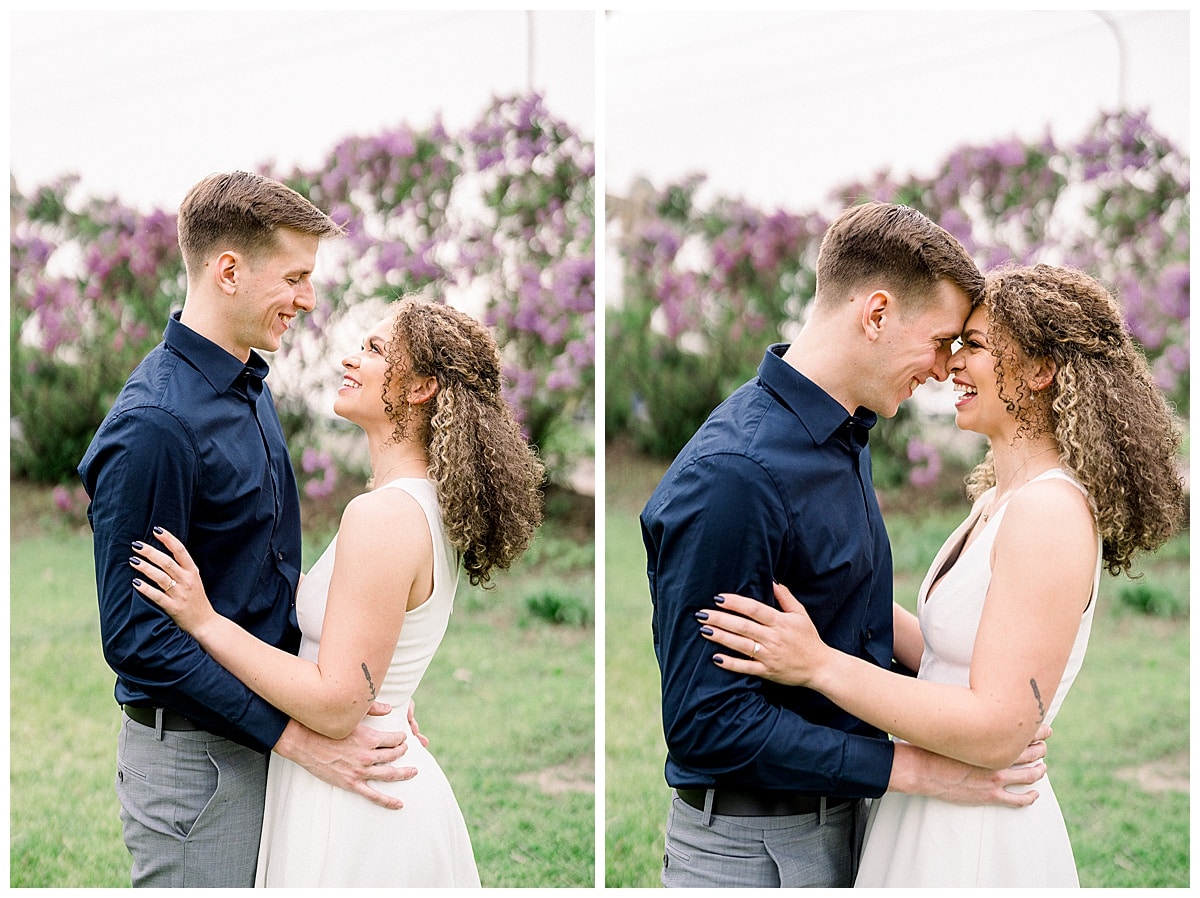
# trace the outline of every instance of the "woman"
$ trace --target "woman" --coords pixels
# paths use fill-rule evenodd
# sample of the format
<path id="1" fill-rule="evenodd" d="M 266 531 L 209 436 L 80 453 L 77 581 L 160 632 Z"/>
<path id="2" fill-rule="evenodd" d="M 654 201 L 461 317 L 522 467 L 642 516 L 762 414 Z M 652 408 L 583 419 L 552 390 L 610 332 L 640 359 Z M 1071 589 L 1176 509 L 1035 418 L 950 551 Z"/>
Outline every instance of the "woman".
<path id="1" fill-rule="evenodd" d="M 1042 265 L 998 270 L 987 278 L 984 301 L 967 319 L 960 348 L 951 360 L 958 427 L 987 435 L 991 450 L 968 479 L 973 510 L 939 552 L 918 594 L 919 618 L 895 608 L 895 657 L 919 673 L 917 680 L 890 672 L 823 645 L 806 613 L 785 588 L 775 588 L 781 610 L 738 596 L 717 597 L 725 611 L 709 612 L 701 635 L 748 657 L 717 654 L 713 660 L 728 670 L 815 689 L 846 710 L 903 740 L 984 768 L 1011 766 L 1041 724 L 1050 725 L 1083 661 L 1102 567 L 1114 575 L 1129 568 L 1135 552 L 1158 548 L 1178 527 L 1184 511 L 1183 489 L 1174 465 L 1181 431 L 1132 342 L 1114 300 L 1098 282 L 1080 272 Z M 1023 809 L 960 806 L 925 797 L 889 793 L 873 804 L 856 886 L 1078 886 L 1076 869 L 1062 816 L 1047 777 L 1032 785 L 1039 798 Z"/>
<path id="2" fill-rule="evenodd" d="M 486 584 L 495 569 L 504 569 L 526 550 L 541 519 L 542 467 L 523 438 L 501 393 L 500 360 L 492 335 L 477 321 L 449 306 L 407 299 L 367 335 L 360 351 L 348 355 L 333 411 L 363 428 L 370 448 L 371 488 L 348 503 L 336 537 L 302 582 L 295 601 L 302 637 L 299 658 L 269 646 L 214 612 L 190 556 L 173 534 L 158 534 L 172 556 L 143 545 L 133 559 L 138 592 L 161 606 L 215 658 L 260 695 L 308 727 L 337 739 L 350 732 L 376 700 L 397 709 L 377 725 L 411 732 L 405 710 L 445 632 L 461 565 L 473 584 Z M 332 787 L 285 759 L 272 755 L 256 884 L 263 886 L 480 886 L 470 840 L 451 788 L 432 755 L 417 737 L 400 763 L 418 770 L 412 780 L 374 785 L 404 802 L 401 810 L 384 809 L 356 794 Z"/>

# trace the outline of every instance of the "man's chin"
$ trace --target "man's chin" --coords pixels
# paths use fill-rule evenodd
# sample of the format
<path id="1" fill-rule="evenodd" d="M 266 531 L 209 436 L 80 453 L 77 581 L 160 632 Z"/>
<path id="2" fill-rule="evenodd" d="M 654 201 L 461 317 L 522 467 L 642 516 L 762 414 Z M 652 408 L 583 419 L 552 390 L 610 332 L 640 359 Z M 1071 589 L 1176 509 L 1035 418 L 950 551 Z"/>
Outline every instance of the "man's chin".
<path id="1" fill-rule="evenodd" d="M 878 416 L 882 418 L 893 418 L 897 415 L 902 402 L 903 401 L 897 401 L 888 408 L 873 409 Z"/>

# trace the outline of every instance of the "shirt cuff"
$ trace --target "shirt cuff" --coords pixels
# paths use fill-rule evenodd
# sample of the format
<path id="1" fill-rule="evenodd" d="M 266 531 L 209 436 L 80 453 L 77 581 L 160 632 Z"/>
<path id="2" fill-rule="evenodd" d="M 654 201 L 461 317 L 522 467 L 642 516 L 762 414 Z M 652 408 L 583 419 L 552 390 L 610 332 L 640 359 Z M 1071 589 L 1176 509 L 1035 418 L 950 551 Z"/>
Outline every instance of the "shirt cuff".
<path id="1" fill-rule="evenodd" d="M 873 798 L 881 797 L 888 788 L 894 756 L 894 745 L 890 740 L 863 736 L 849 736 L 846 743 L 845 761 L 839 786 L 834 791 L 836 795 Z"/>

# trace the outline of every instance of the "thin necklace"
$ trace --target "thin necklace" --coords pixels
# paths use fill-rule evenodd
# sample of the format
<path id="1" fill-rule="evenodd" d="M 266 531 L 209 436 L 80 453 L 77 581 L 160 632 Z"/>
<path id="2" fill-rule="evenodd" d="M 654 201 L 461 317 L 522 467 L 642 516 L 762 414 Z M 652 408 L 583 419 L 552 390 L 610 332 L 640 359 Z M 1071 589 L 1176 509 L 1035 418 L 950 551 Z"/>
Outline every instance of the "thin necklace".
<path id="1" fill-rule="evenodd" d="M 399 468 L 403 465 L 415 461 L 420 461 L 420 459 L 414 458 L 405 458 L 395 464 L 382 475 L 378 477 L 372 477 L 372 483 L 373 487 L 382 485 L 388 475 Z"/>
<path id="2" fill-rule="evenodd" d="M 1009 487 L 1004 494 L 998 495 L 993 499 L 992 505 L 988 512 L 982 514 L 982 520 L 985 524 L 989 519 L 991 515 L 999 506 L 1001 498 L 1005 498 L 1014 491 L 1018 487 Z M 1012 478 L 1012 482 L 1016 482 L 1017 477 L 1028 465 L 1032 460 L 1057 448 L 1056 446 L 1052 446 L 1030 456 L 1022 463 L 1014 473 Z M 1017 486 L 1024 485 L 1023 482 Z"/>

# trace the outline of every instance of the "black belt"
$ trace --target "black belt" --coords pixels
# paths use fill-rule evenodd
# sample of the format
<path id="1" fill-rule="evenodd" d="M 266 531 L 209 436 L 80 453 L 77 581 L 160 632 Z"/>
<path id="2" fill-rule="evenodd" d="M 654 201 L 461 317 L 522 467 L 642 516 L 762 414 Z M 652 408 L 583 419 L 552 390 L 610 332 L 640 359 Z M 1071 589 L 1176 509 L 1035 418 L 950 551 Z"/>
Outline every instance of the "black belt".
<path id="1" fill-rule="evenodd" d="M 821 807 L 822 797 L 764 790 L 725 788 L 716 788 L 711 811 L 715 815 L 744 817 L 761 816 L 788 816 L 817 813 Z M 676 788 L 676 793 L 685 803 L 698 810 L 704 811 L 707 789 Z M 826 810 L 832 810 L 852 800 L 840 798 L 825 798 Z"/>
<path id="2" fill-rule="evenodd" d="M 162 729 L 172 731 L 197 731 L 203 729 L 200 725 L 178 713 L 165 708 L 161 710 L 162 720 Z M 157 715 L 160 709 L 151 707 L 142 707 L 123 705 L 123 711 L 131 720 L 145 726 L 158 729 Z"/>

